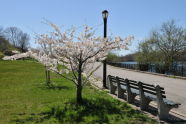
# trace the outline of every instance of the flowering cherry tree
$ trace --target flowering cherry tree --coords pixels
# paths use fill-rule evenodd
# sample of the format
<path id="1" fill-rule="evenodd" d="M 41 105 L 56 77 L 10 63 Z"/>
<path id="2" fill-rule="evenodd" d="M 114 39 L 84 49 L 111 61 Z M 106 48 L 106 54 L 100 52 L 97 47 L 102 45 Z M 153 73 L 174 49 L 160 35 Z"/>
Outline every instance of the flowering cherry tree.
<path id="1" fill-rule="evenodd" d="M 98 37 L 94 35 L 94 32 L 92 28 L 87 26 L 84 26 L 84 30 L 77 36 L 76 35 L 78 34 L 75 28 L 70 28 L 72 29 L 65 31 L 67 32 L 61 32 L 61 30 L 55 25 L 50 23 L 50 26 L 55 30 L 49 34 L 45 34 L 41 35 L 37 38 L 37 43 L 43 48 L 42 52 L 45 59 L 47 59 L 47 62 L 51 62 L 50 65 L 50 70 L 51 70 L 59 74 L 63 77 L 70 80 L 76 85 L 77 91 L 77 103 L 80 103 L 82 100 L 82 90 L 83 86 L 87 83 L 88 79 L 99 66 L 95 68 L 93 64 L 98 60 L 104 60 L 107 55 L 109 51 L 118 49 L 116 50 L 126 49 L 130 42 L 133 38 L 132 36 L 126 37 L 128 38 L 123 39 L 120 37 L 110 38 L 112 37 L 106 38 Z M 69 71 L 71 76 L 66 76 L 66 75 Z M 86 74 L 86 78 L 82 77 Z"/>

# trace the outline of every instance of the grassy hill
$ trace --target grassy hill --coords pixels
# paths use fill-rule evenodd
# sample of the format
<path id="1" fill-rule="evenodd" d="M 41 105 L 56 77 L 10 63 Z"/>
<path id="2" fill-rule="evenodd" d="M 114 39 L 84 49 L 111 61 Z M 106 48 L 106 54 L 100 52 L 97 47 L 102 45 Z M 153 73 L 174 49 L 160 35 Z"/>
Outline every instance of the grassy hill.
<path id="1" fill-rule="evenodd" d="M 114 99 L 108 95 L 104 92 L 99 91 L 95 89 L 90 86 L 86 86 L 83 91 L 84 104 L 80 105 L 75 105 L 75 88 L 72 82 L 62 78 L 55 74 L 52 74 L 53 87 L 47 87 L 44 82 L 45 82 L 45 78 L 44 67 L 40 64 L 36 62 L 32 61 L 21 61 L 0 61 L 0 124 L 23 123 L 29 124 L 36 123 L 50 124 L 71 123 L 124 123 L 128 124 L 132 123 L 136 124 L 145 123 L 156 123 L 155 121 L 149 118 L 145 115 L 136 110 L 132 109 L 128 104 L 120 102 Z"/>

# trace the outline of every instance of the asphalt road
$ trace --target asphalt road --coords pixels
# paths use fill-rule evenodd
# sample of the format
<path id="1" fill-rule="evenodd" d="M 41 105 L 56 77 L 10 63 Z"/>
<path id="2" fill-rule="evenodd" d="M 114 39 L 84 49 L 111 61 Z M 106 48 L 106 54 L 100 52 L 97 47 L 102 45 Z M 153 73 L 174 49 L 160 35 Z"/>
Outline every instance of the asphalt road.
<path id="1" fill-rule="evenodd" d="M 186 80 L 181 79 L 177 79 L 166 77 L 155 75 L 143 73 L 131 71 L 120 68 L 115 67 L 107 65 L 107 76 L 108 74 L 112 75 L 117 76 L 124 78 L 127 78 L 132 80 L 141 81 L 145 83 L 154 84 L 158 84 L 163 87 L 165 88 L 165 92 L 166 92 L 167 99 L 169 99 L 173 101 L 181 103 L 181 105 L 178 109 L 174 109 L 177 111 L 182 114 L 186 115 Z M 101 66 L 95 73 L 94 71 L 94 76 L 95 76 L 102 79 L 103 75 L 103 67 Z M 100 64 L 101 63 L 96 63 L 95 66 Z"/>

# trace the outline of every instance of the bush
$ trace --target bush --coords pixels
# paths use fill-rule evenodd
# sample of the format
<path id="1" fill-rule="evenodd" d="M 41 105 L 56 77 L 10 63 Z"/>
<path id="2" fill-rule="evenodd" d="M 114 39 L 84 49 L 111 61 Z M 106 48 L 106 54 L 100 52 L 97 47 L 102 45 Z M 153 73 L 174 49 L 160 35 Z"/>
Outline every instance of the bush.
<path id="1" fill-rule="evenodd" d="M 140 71 L 148 71 L 148 66 L 150 65 L 146 64 L 139 64 L 138 66 L 140 67 L 138 67 Z"/>
<path id="2" fill-rule="evenodd" d="M 1 51 L 0 54 L 0 61 L 4 56 L 4 55 Z"/>
<path id="3" fill-rule="evenodd" d="M 164 65 L 159 65 L 158 63 L 155 67 L 156 72 L 158 73 L 165 74 L 165 72 L 169 71 L 168 70 L 167 68 L 169 68 Z"/>
<path id="4" fill-rule="evenodd" d="M 12 46 L 10 44 L 4 37 L 0 36 L 0 52 L 4 52 L 6 50 L 10 48 L 8 47 Z"/>
<path id="5" fill-rule="evenodd" d="M 4 50 L 4 55 L 9 56 L 11 56 L 15 54 L 11 51 L 13 50 L 6 50 L 5 52 Z"/>

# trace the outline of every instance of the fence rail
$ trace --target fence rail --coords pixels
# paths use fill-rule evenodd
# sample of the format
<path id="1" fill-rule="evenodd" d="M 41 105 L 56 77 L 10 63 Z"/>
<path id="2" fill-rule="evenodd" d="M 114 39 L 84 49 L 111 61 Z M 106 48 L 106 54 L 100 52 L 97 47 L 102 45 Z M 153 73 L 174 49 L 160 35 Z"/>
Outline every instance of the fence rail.
<path id="1" fill-rule="evenodd" d="M 170 71 L 171 70 L 165 70 L 165 69 L 162 65 L 148 64 L 131 64 L 119 63 L 107 62 L 107 64 L 117 67 L 119 67 L 129 69 L 144 71 L 159 73 L 164 74 L 170 75 L 181 76 L 186 76 L 186 66 L 180 65 L 182 66 L 175 66 L 175 68 Z"/>

